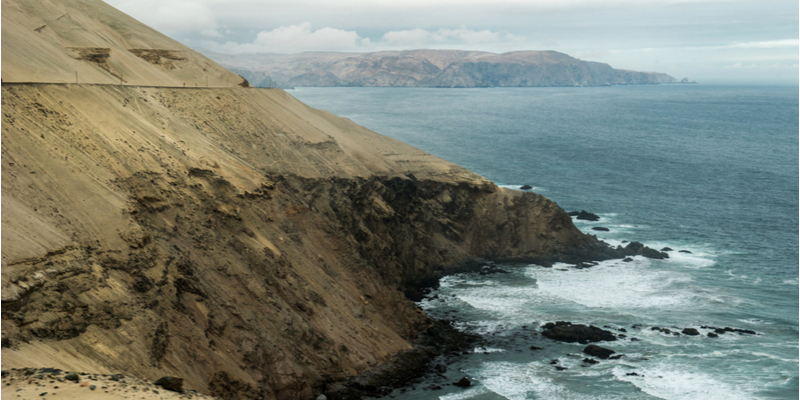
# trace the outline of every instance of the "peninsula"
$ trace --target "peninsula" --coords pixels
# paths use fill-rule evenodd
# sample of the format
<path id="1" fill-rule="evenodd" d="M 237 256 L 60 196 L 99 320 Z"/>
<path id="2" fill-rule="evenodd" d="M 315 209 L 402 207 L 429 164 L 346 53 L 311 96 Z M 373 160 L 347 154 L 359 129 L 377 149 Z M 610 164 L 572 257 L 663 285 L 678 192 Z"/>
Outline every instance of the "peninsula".
<path id="1" fill-rule="evenodd" d="M 499 54 L 488 52 L 452 50 L 413 50 L 409 51 L 385 51 L 369 53 L 313 52 L 286 55 L 265 53 L 228 55 L 213 53 L 207 55 L 224 66 L 245 77 L 255 86 L 285 88 L 307 86 L 411 87 L 443 87 L 448 88 L 493 87 L 593 86 L 684 83 L 664 73 L 631 71 L 613 68 L 607 64 L 580 60 L 556 51 L 518 51 Z"/>

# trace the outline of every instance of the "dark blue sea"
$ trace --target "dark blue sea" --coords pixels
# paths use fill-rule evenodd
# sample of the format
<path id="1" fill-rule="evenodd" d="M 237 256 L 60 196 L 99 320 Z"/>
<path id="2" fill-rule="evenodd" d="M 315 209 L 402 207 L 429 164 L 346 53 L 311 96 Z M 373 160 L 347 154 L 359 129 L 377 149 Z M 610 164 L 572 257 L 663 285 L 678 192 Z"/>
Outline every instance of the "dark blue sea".
<path id="1" fill-rule="evenodd" d="M 615 245 L 634 239 L 656 249 L 673 248 L 667 261 L 636 257 L 633 262 L 609 261 L 585 270 L 567 266 L 501 265 L 509 274 L 460 274 L 443 278 L 436 299 L 428 298 L 419 304 L 431 316 L 454 319 L 460 329 L 484 335 L 487 344 L 448 366 L 445 380 L 430 380 L 393 395 L 400 399 L 484 400 L 504 399 L 798 399 L 798 87 L 661 85 L 575 88 L 430 89 L 426 88 L 299 88 L 288 92 L 313 107 L 327 110 L 474 171 L 505 187 L 518 188 L 526 183 L 567 210 L 587 210 L 602 217 L 598 222 L 575 221 L 579 228 Z M 583 345 L 553 342 L 539 335 L 541 324 L 560 320 L 626 330 L 628 339 L 600 343 L 626 357 L 586 366 Z M 710 339 L 706 326 L 754 330 L 758 335 L 727 333 Z M 654 325 L 670 329 L 697 328 L 701 336 L 674 336 L 651 330 Z M 465 389 L 446 384 L 467 376 L 474 385 Z M 595 226 L 607 227 L 609 233 L 590 229 Z"/>

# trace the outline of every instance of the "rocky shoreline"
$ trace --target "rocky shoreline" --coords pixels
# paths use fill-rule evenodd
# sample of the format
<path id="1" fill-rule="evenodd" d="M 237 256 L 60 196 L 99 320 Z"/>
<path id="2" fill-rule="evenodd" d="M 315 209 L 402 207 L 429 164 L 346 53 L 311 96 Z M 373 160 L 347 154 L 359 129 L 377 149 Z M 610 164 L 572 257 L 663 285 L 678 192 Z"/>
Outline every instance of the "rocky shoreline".
<path id="1" fill-rule="evenodd" d="M 467 349 L 474 348 L 486 340 L 480 336 L 466 333 L 453 327 L 448 320 L 432 320 L 431 326 L 415 343 L 414 349 L 398 355 L 384 365 L 343 381 L 327 384 L 323 395 L 332 400 L 356 400 L 365 397 L 380 398 L 400 389 L 420 383 L 423 378 L 433 378 L 429 389 L 440 389 L 442 385 L 469 386 L 469 382 L 446 382 L 442 380 L 446 364 L 465 354 Z M 420 280 L 405 289 L 405 293 L 411 301 L 420 301 L 439 286 L 439 279 L 447 274 L 478 272 L 482 275 L 506 272 L 497 263 L 521 263 L 536 264 L 548 268 L 558 262 L 573 264 L 573 268 L 588 268 L 602 261 L 613 259 L 625 259 L 637 255 L 657 259 L 669 258 L 666 253 L 657 251 L 638 242 L 631 242 L 626 246 L 611 247 L 603 241 L 599 241 L 571 253 L 542 257 L 521 257 L 473 258 L 434 273 L 435 279 Z M 593 326 L 573 325 L 567 321 L 543 325 L 543 336 L 559 341 L 587 343 L 603 341 L 611 341 L 626 337 Z M 607 359 L 614 351 L 595 346 L 589 348 L 588 354 Z M 533 350 L 542 349 L 532 345 Z M 589 364 L 598 362 L 590 359 Z"/>

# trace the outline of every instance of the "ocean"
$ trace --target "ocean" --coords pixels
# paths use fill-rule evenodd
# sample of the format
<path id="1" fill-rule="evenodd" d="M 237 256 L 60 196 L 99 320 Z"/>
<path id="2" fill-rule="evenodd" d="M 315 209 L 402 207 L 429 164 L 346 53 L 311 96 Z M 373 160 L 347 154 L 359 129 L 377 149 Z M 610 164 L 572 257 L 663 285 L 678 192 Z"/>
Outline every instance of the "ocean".
<path id="1" fill-rule="evenodd" d="M 442 278 L 439 288 L 419 304 L 432 317 L 451 319 L 459 329 L 482 335 L 486 343 L 448 365 L 446 372 L 391 395 L 398 399 L 480 400 L 501 399 L 798 399 L 798 86 L 655 85 L 572 88 L 433 89 L 429 88 L 298 88 L 287 92 L 313 107 L 323 109 L 465 167 L 511 189 L 527 184 L 568 211 L 586 210 L 602 217 L 598 222 L 575 221 L 577 227 L 613 245 L 635 240 L 657 249 L 670 247 L 667 261 L 635 257 L 632 262 L 606 261 L 585 270 L 567 266 L 497 265 L 508 273 L 455 275 Z M 541 336 L 540 325 L 556 321 L 590 324 L 627 335 L 627 339 L 598 343 L 626 356 L 589 365 L 581 344 L 556 342 Z M 707 326 L 754 330 L 756 335 L 728 332 L 711 339 Z M 674 330 L 697 328 L 701 336 L 674 336 L 650 329 L 657 326 Z M 473 383 L 468 389 L 449 385 L 464 377 Z"/>

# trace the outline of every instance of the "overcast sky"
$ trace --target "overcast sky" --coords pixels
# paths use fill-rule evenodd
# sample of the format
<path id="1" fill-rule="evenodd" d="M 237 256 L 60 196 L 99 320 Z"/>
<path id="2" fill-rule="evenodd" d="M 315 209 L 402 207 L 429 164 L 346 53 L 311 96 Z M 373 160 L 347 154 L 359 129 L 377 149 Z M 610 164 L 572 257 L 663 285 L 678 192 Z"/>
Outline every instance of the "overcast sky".
<path id="1" fill-rule="evenodd" d="M 336 1 L 314 0 L 106 0 L 112 5 L 196 50 L 226 53 L 258 52 L 293 53 L 308 51 L 344 51 L 361 52 L 394 49 L 456 49 L 501 52 L 520 50 L 556 50 L 581 59 L 608 63 L 614 68 L 664 72 L 679 79 L 686 77 L 707 83 L 731 81 L 761 83 L 798 83 L 798 0 L 492 0 L 352 0 Z"/>

